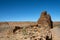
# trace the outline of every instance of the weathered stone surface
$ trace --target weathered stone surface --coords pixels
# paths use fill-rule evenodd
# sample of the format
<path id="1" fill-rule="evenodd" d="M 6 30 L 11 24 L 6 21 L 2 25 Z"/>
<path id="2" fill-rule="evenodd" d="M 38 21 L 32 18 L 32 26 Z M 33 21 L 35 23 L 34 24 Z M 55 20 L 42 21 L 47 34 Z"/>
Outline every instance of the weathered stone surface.
<path id="1" fill-rule="evenodd" d="M 38 21 L 37 23 L 45 26 L 50 26 L 48 27 L 53 28 L 53 23 L 51 19 L 51 16 L 48 14 L 47 13 L 45 10 L 44 12 L 42 12 L 41 16 Z"/>

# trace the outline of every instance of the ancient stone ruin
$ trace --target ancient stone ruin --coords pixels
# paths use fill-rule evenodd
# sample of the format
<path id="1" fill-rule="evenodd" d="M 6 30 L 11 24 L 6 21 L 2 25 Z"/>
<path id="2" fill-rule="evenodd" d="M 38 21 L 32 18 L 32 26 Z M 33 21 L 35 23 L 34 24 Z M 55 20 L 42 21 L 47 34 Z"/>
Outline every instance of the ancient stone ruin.
<path id="1" fill-rule="evenodd" d="M 25 36 L 25 39 L 27 39 L 30 38 L 30 40 L 52 40 L 52 34 L 50 30 L 51 28 L 53 28 L 53 22 L 52 23 L 51 16 L 49 14 L 47 14 L 47 12 L 45 11 L 41 13 L 41 16 L 38 21 L 37 24 L 34 24 L 34 25 L 30 25 L 28 27 L 23 27 L 23 28 L 20 27 L 19 26 L 15 26 L 15 29 L 13 31 L 14 34 L 17 30 L 21 29 L 20 32 L 22 32 L 22 34 Z M 29 36 L 29 37 L 28 36 Z M 28 37 L 28 38 L 27 38 Z M 24 39 L 23 39 L 24 40 Z"/>
<path id="2" fill-rule="evenodd" d="M 11 26 L 15 28 L 11 29 L 13 31 L 12 34 L 13 36 L 10 35 L 8 39 L 9 40 L 9 38 L 12 40 L 52 40 L 52 34 L 50 29 L 54 28 L 53 27 L 53 23 L 51 19 L 51 16 L 48 14 L 47 13 L 45 10 L 44 12 L 42 12 L 40 17 L 36 23 L 32 24 L 30 22 L 30 25 L 27 25 L 28 23 L 27 24 L 25 23 L 27 26 L 21 26 L 21 22 L 20 24 L 18 23 L 13 24 L 15 23 L 11 23 L 10 22 L 9 27 L 12 25 L 13 25 L 15 26 Z M 22 25 L 24 25 L 23 22 Z M 16 25 L 14 24 L 18 24 Z"/>
<path id="3" fill-rule="evenodd" d="M 51 19 L 51 16 L 48 14 L 47 13 L 45 10 L 44 12 L 42 12 L 40 17 L 37 23 L 45 26 L 45 25 L 51 27 L 49 28 L 53 28 L 53 23 Z"/>

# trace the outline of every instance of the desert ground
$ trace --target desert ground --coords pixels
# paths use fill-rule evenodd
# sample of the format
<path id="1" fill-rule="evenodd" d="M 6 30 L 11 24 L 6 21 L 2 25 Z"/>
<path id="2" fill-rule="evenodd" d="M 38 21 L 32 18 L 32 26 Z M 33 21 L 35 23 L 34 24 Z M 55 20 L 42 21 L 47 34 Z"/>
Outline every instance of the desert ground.
<path id="1" fill-rule="evenodd" d="M 0 40 L 32 40 L 28 37 L 31 36 L 31 35 L 28 36 L 23 34 L 20 30 L 18 33 L 18 31 L 15 33 L 13 33 L 13 28 L 14 30 L 15 26 L 24 27 L 29 27 L 31 25 L 38 24 L 35 22 L 0 22 Z M 60 22 L 55 22 L 52 24 L 54 25 L 52 30 L 51 28 L 52 36 L 53 40 L 60 40 Z M 25 35 L 27 37 L 28 38 L 24 39 Z M 21 33 L 20 34 L 20 32 L 21 32 Z"/>

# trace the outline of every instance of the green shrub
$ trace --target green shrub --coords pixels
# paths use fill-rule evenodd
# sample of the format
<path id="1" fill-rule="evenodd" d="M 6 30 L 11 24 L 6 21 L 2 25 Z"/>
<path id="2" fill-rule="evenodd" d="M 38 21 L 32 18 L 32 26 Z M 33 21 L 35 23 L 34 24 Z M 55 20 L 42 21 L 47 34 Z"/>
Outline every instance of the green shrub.
<path id="1" fill-rule="evenodd" d="M 26 27 L 23 27 L 23 31 L 22 29 L 23 35 L 27 35 Z"/>

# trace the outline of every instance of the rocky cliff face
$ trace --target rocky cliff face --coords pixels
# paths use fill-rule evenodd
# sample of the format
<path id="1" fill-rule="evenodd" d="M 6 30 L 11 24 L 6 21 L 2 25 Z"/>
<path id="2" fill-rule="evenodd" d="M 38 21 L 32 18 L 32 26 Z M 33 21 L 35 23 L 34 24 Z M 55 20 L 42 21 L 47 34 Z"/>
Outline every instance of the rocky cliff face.
<path id="1" fill-rule="evenodd" d="M 51 16 L 48 14 L 47 13 L 45 10 L 44 12 L 42 12 L 41 16 L 38 21 L 37 23 L 45 26 L 45 25 L 51 27 L 49 28 L 53 28 L 53 23 L 51 19 Z"/>

